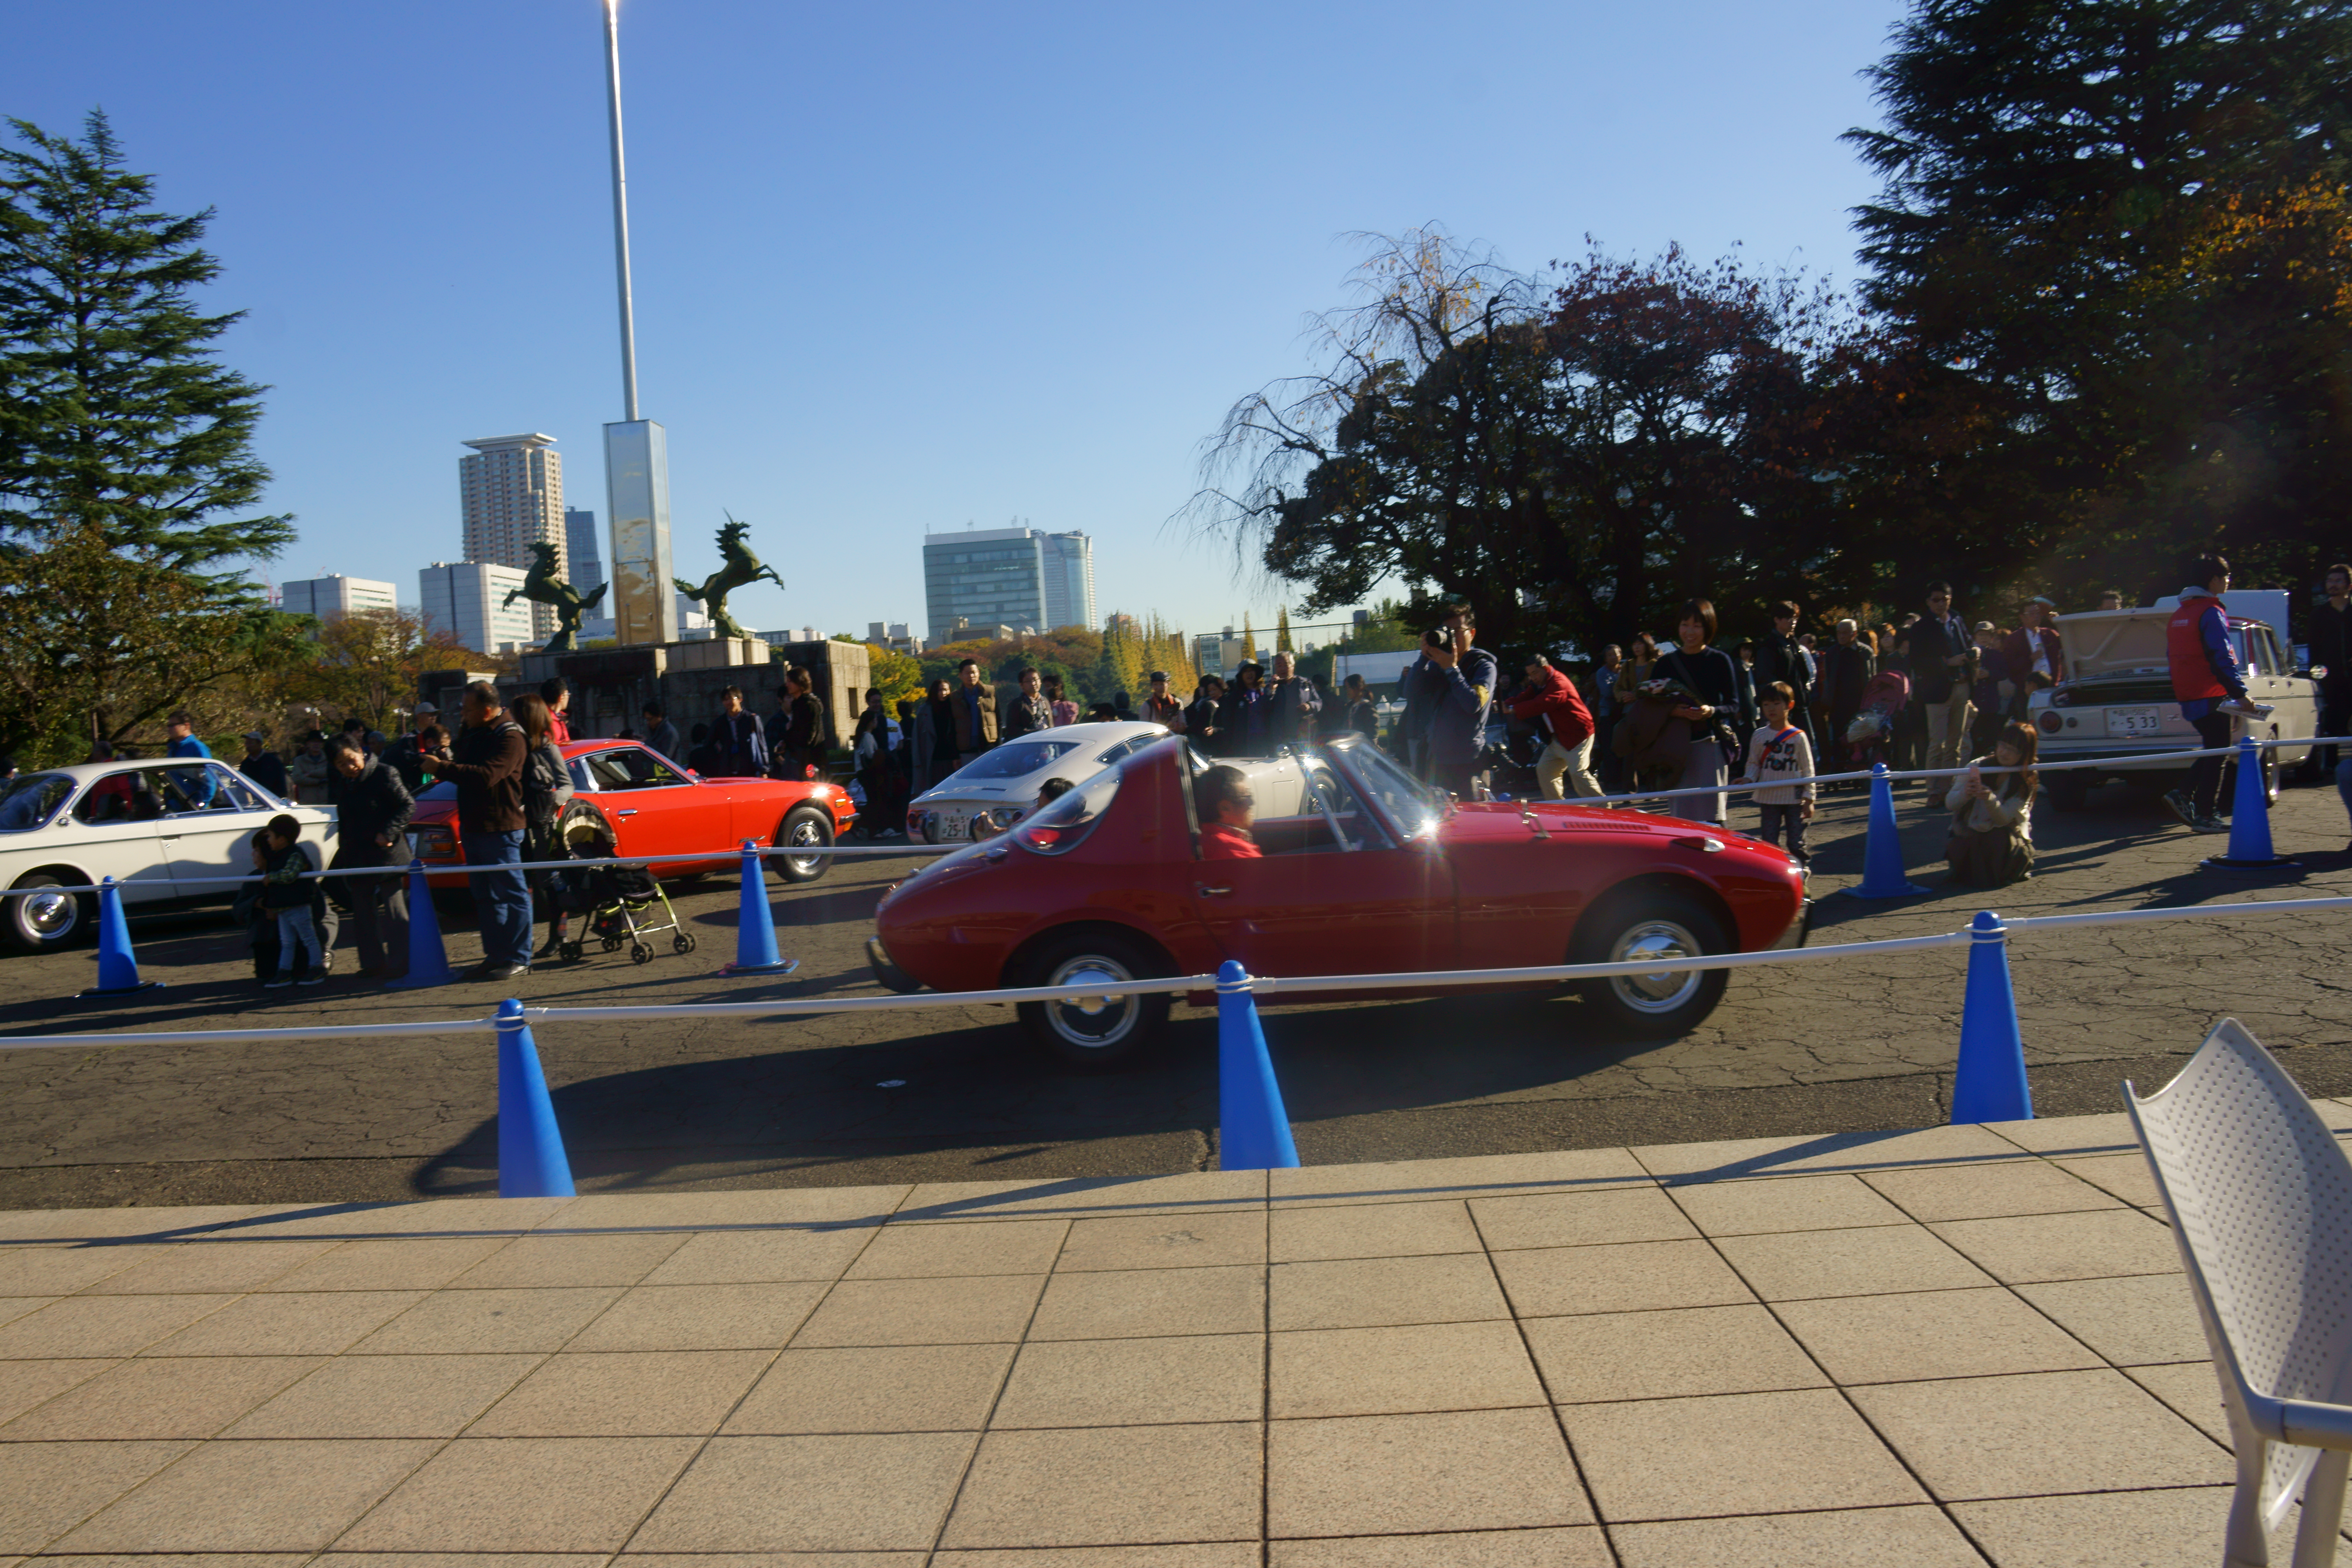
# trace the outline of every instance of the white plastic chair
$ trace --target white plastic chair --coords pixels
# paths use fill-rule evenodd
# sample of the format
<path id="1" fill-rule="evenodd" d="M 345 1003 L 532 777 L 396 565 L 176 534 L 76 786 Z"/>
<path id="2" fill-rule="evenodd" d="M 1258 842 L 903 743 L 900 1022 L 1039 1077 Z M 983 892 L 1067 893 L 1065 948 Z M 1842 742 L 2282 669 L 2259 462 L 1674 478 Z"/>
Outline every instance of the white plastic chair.
<path id="1" fill-rule="evenodd" d="M 2126 1104 L 2171 1220 L 2222 1392 L 2237 1457 L 2238 1479 L 2228 1523 L 2224 1564 L 2256 1568 L 2270 1563 L 2267 1536 L 2280 1525 L 2300 1489 L 2305 1503 L 2293 1568 L 2326 1568 L 2334 1562 L 2352 1446 L 2352 1163 L 2287 1073 L 2237 1020 L 2223 1019 L 2173 1082 L 2143 1100 L 2126 1082 Z"/>

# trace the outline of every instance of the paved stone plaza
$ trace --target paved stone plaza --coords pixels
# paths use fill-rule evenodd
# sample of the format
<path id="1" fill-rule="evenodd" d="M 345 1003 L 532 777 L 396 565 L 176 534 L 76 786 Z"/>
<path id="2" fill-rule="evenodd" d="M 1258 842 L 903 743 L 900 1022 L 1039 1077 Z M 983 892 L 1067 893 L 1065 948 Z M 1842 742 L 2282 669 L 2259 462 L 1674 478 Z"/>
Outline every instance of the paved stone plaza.
<path id="1" fill-rule="evenodd" d="M 1270 1007 L 1265 1025 L 1303 1158 L 1323 1163 L 1921 1126 L 1946 1120 L 1966 955 L 1948 950 L 1736 973 L 1715 1016 L 1685 1039 L 1636 1045 L 1592 1037 L 1578 1000 L 1549 995 Z M 1073 1079 L 1043 1060 L 1001 1007 L 782 1019 L 548 1025 L 536 1035 L 583 1189 L 601 1191 L 1177 1173 L 1214 1163 L 1213 1021 L 1180 1006 L 1170 1048 L 1129 1074 Z M 390 1199 L 491 1191 L 496 1083 L 487 1037 L 7 1052 L 0 1041 L 0 1206 Z M 2111 1110 L 2120 1076 L 2165 1079 L 2221 1012 L 2242 1016 L 2315 1093 L 2352 1093 L 2352 915 L 2167 923 L 2020 937 L 2011 966 L 2042 1112 Z M 95 970 L 90 951 L 0 959 L 0 1030 L 282 1026 L 487 1015 L 505 988 L 256 990 L 238 932 L 208 915 L 134 922 L 143 972 L 163 987 L 121 1002 L 73 1000 Z M 2042 873 L 1998 897 L 2007 915 L 2352 893 L 2343 812 L 2333 789 L 2288 791 L 2274 813 L 2279 847 L 2305 863 L 2275 874 L 2200 871 L 2222 841 L 2187 834 L 2126 789 L 2109 787 L 2087 814 L 2042 813 Z M 784 948 L 804 965 L 791 982 L 714 975 L 731 951 L 740 891 L 723 876 L 677 896 L 701 951 L 636 967 L 621 955 L 533 973 L 520 989 L 528 1002 L 582 1006 L 876 993 L 861 953 L 877 899 L 907 861 L 850 861 L 813 888 L 772 890 Z M 1833 896 L 1861 872 L 1863 800 L 1836 795 L 1817 827 L 1818 943 L 1946 931 L 1963 926 L 1985 896 L 1954 889 L 1882 904 Z M 1911 794 L 1901 798 L 1907 860 L 1928 880 L 1943 826 Z M 452 930 L 452 957 L 476 955 L 471 930 Z"/>
<path id="2" fill-rule="evenodd" d="M 0 1563 L 87 1568 L 196 1552 L 221 1568 L 426 1568 L 501 1552 L 562 1568 L 911 1568 L 929 1563 L 1003 1568 L 1514 1567 L 1523 1564 L 2139 1568 L 2217 1562 L 2231 1472 L 2216 1385 L 2142 1158 L 2119 1114 L 1874 1136 L 1772 1140 L 1094 1182 L 980 1183 L 404 1205 L 13 1212 L 0 1227 Z"/>

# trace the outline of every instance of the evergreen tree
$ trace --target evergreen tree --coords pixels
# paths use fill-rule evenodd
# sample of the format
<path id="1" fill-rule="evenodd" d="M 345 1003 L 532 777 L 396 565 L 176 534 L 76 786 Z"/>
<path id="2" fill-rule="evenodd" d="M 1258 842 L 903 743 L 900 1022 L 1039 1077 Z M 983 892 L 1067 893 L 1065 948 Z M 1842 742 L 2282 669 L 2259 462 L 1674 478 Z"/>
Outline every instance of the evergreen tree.
<path id="1" fill-rule="evenodd" d="M 1276 637 L 1276 652 L 1295 652 L 1286 609 L 1286 605 L 1278 605 Z"/>
<path id="2" fill-rule="evenodd" d="M 251 508 L 269 477 L 250 448 L 263 389 L 216 362 L 213 344 L 242 313 L 203 314 L 191 292 L 218 276 L 219 264 L 198 245 L 213 214 L 169 215 L 152 206 L 152 179 L 128 170 L 103 111 L 91 112 L 79 142 L 56 137 L 22 120 L 10 121 L 20 144 L 0 148 L 0 523 L 34 542 L 85 531 L 164 569 L 203 574 L 205 588 L 230 591 L 236 580 L 219 570 L 236 557 L 269 557 L 293 538 L 288 517 L 221 518 Z"/>
<path id="3" fill-rule="evenodd" d="M 1910 338 L 1917 382 L 1907 402 L 1911 501 L 1931 531 L 2000 563 L 2067 579 L 2177 585 L 2173 554 L 2213 543 L 2281 571 L 2316 551 L 2315 531 L 2343 513 L 2352 447 L 2352 276 L 2342 193 L 2352 166 L 2352 6 L 2330 0 L 1918 0 L 1874 77 L 1886 125 L 1848 134 L 1886 184 L 1879 201 L 1858 211 L 1871 301 Z M 1967 432 L 1958 442 L 1912 438 L 1937 427 Z"/>
<path id="4" fill-rule="evenodd" d="M 220 270 L 198 244 L 211 215 L 173 216 L 151 206 L 152 180 L 129 172 L 103 113 L 92 112 L 79 142 L 54 137 L 24 121 L 11 121 L 19 144 L 0 147 L 0 742 L 26 755 L 77 761 L 93 734 L 118 739 L 169 710 L 238 683 L 270 679 L 310 657 L 299 632 L 308 620 L 268 610 L 233 562 L 272 555 L 292 538 L 288 517 L 246 516 L 268 478 L 250 449 L 263 390 L 216 362 L 213 344 L 238 315 L 199 312 L 191 293 Z"/>

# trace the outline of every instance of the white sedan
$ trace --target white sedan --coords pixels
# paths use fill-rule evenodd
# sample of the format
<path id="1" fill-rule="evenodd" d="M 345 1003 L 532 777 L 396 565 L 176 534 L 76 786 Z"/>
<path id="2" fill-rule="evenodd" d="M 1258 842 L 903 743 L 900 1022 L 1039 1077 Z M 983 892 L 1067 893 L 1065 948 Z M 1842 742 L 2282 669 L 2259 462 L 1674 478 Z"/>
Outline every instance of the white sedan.
<path id="1" fill-rule="evenodd" d="M 1001 833 L 1034 807 L 1040 789 L 1053 777 L 1078 784 L 1170 733 L 1162 725 L 1142 722 L 1097 722 L 1065 726 L 1029 733 L 990 750 L 909 803 L 906 826 L 909 839 L 935 844 L 957 843 Z M 1250 776 L 1259 815 L 1269 816 L 1295 815 L 1304 791 L 1297 763 L 1286 756 L 1233 761 Z"/>
<path id="2" fill-rule="evenodd" d="M 217 879 L 253 875 L 248 845 L 252 835 L 280 812 L 302 822 L 304 840 L 318 845 L 322 861 L 331 858 L 335 815 L 331 809 L 287 804 L 218 761 L 166 759 L 82 764 L 21 774 L 0 787 L 0 888 L 19 889 L 94 884 L 110 875 L 119 882 L 125 908 L 151 910 L 232 902 L 236 888 Z M 96 896 L 57 892 L 19 895 L 1 900 L 0 928 L 14 946 L 35 952 L 64 946 L 96 929 Z"/>

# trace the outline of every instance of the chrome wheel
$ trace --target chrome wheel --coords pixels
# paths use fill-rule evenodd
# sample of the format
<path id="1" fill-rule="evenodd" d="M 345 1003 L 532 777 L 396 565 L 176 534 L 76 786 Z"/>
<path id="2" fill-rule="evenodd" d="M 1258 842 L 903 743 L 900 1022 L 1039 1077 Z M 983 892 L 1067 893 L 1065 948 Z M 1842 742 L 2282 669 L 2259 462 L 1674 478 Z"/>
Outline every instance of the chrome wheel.
<path id="1" fill-rule="evenodd" d="M 70 932 L 79 917 L 78 901 L 73 895 L 58 892 L 46 892 L 28 896 L 20 900 L 25 911 L 25 922 L 29 931 L 42 941 L 54 941 Z"/>
<path id="2" fill-rule="evenodd" d="M 788 847 L 795 848 L 823 847 L 824 837 L 814 821 L 804 819 L 794 823 L 788 836 Z M 822 856 L 786 856 L 786 863 L 798 876 L 812 877 L 822 862 Z"/>
<path id="3" fill-rule="evenodd" d="M 1664 967 L 1667 961 L 1701 956 L 1706 948 L 1690 930 L 1675 921 L 1650 917 L 1633 924 L 1619 934 L 1612 946 L 1608 962 L 1660 962 L 1661 967 L 1654 972 L 1612 977 L 1608 983 L 1616 998 L 1627 1008 L 1644 1015 L 1666 1014 L 1689 1003 L 1704 984 L 1706 972 Z"/>
<path id="4" fill-rule="evenodd" d="M 43 890 L 6 899 L 5 931 L 16 946 L 26 951 L 42 951 L 63 946 L 81 936 L 96 919 L 96 900 L 65 891 L 57 876 L 44 873 L 20 879 L 16 888 L 37 888 Z"/>
<path id="5" fill-rule="evenodd" d="M 1119 1045 L 1134 1030 L 1142 1012 L 1140 998 L 1132 996 L 1116 997 L 1069 997 L 1045 1004 L 1045 1025 L 1059 1039 L 1083 1050 L 1097 1050 Z M 1115 959 L 1097 952 L 1068 957 L 1052 971 L 1044 984 L 1050 986 L 1077 986 L 1116 984 L 1136 978 L 1127 966 Z"/>

